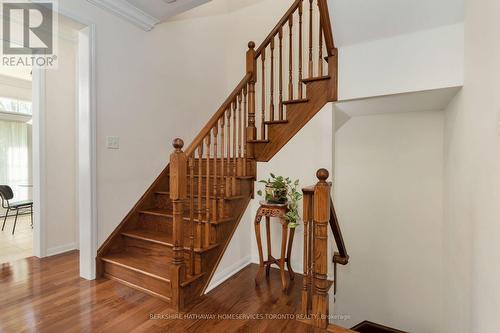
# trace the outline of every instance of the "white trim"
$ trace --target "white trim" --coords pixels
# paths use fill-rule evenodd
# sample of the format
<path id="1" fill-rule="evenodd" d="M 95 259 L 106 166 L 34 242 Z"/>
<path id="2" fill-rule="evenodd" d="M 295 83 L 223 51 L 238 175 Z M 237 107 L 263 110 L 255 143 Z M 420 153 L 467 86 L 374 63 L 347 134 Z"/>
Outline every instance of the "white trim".
<path id="1" fill-rule="evenodd" d="M 63 245 L 49 248 L 47 249 L 46 254 L 47 256 L 51 256 L 63 253 L 77 249 L 77 244 L 75 243 L 71 243 L 69 244 Z"/>
<path id="2" fill-rule="evenodd" d="M 120 17 L 132 23 L 137 26 L 146 31 L 150 31 L 154 26 L 160 22 L 160 20 L 148 14 L 136 7 L 131 4 L 125 0 L 86 0 L 89 2 L 97 6 L 109 11 L 115 15 Z"/>
<path id="3" fill-rule="evenodd" d="M 208 287 L 205 292 L 205 294 L 209 292 L 234 275 L 242 269 L 252 262 L 251 256 L 246 256 L 223 270 L 215 273 Z"/>
<path id="4" fill-rule="evenodd" d="M 85 70 L 79 69 L 79 79 L 78 86 L 86 85 L 86 106 L 85 114 L 87 121 L 84 129 L 79 123 L 78 130 L 79 134 L 87 133 L 85 146 L 87 150 L 82 150 L 82 143 L 79 135 L 78 150 L 79 163 L 85 159 L 87 170 L 78 170 L 78 180 L 79 186 L 85 185 L 86 191 L 82 193 L 79 187 L 78 200 L 78 218 L 79 240 L 70 246 L 68 245 L 51 249 L 51 255 L 58 249 L 74 249 L 80 246 L 80 276 L 87 279 L 95 279 L 95 259 L 97 252 L 97 217 L 96 172 L 97 168 L 96 159 L 96 81 L 95 24 L 90 20 L 82 17 L 77 13 L 58 8 L 60 14 L 79 22 L 86 26 L 79 33 L 80 38 L 83 32 L 87 37 L 85 48 L 87 50 L 89 59 Z M 33 245 L 34 255 L 38 257 L 45 257 L 50 253 L 46 246 L 46 228 L 44 212 L 44 191 L 46 187 L 45 174 L 44 112 L 45 104 L 45 80 L 44 71 L 40 69 L 33 69 L 33 145 L 34 223 L 34 240 Z M 80 103 L 78 110 L 79 121 L 82 111 Z M 85 219 L 80 214 L 81 212 L 86 212 Z M 79 100 L 82 96 L 79 89 Z M 79 53 L 83 46 L 79 45 Z M 79 208 L 81 204 L 85 204 L 83 208 Z"/>
<path id="5" fill-rule="evenodd" d="M 97 205 L 96 182 L 96 103 L 95 60 L 95 25 L 90 25 L 79 32 L 79 49 L 78 54 L 79 80 L 78 135 L 78 187 L 79 191 L 78 200 L 79 241 L 80 255 L 80 276 L 86 279 L 96 279 L 95 261 L 98 238 L 97 231 Z"/>
<path id="6" fill-rule="evenodd" d="M 32 150 L 33 176 L 33 234 L 33 254 L 38 257 L 41 258 L 46 256 L 46 239 L 45 216 L 45 197 L 44 193 L 46 185 L 45 168 L 45 105 L 46 101 L 45 90 L 45 70 L 40 68 L 33 68 L 32 95 L 33 95 L 32 106 L 33 117 L 32 128 L 33 152 Z"/>

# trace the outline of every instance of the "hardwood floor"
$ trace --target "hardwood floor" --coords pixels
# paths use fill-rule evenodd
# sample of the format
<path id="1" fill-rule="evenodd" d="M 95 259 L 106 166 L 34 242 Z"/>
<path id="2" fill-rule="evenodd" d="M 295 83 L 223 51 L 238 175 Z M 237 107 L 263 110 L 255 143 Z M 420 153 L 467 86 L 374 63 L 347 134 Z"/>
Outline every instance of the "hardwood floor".
<path id="1" fill-rule="evenodd" d="M 68 253 L 39 260 L 34 257 L 0 265 L 0 332 L 156 332 L 326 332 L 291 319 L 269 319 L 266 315 L 289 315 L 294 316 L 300 304 L 300 290 L 302 283 L 302 276 L 298 274 L 287 293 L 282 293 L 279 270 L 273 269 L 269 280 L 261 282 L 259 287 L 255 287 L 254 278 L 259 266 L 251 265 L 245 268 L 205 296 L 186 313 L 180 314 L 171 309 L 161 300 L 143 293 L 112 280 L 104 279 L 89 281 L 79 278 L 78 271 L 78 252 L 74 251 Z M 174 319 L 183 315 L 183 319 Z"/>
<path id="2" fill-rule="evenodd" d="M 12 233 L 12 229 L 14 221 L 14 217 L 9 217 L 6 222 L 4 231 L 0 231 L 0 264 L 17 260 L 29 257 L 33 255 L 32 245 L 33 243 L 33 230 L 30 225 L 30 219 L 29 215 L 21 215 L 18 219 L 14 236 Z M 0 229 L 3 222 L 3 217 L 0 221 Z"/>

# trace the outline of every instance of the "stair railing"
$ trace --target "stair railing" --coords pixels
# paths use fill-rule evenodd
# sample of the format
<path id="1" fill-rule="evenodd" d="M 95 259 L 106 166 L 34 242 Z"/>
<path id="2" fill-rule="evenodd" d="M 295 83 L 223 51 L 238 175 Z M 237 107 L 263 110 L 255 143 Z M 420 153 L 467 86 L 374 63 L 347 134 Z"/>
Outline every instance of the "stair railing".
<path id="1" fill-rule="evenodd" d="M 334 43 L 328 8 L 326 0 L 296 0 L 259 47 L 255 50 L 255 43 L 250 41 L 247 56 L 247 73 L 252 74 L 251 86 L 253 102 L 250 109 L 249 130 L 249 141 L 266 141 L 267 137 L 266 129 L 268 124 L 283 122 L 286 118 L 284 105 L 303 100 L 305 96 L 303 79 L 308 79 L 330 75 L 336 76 L 336 58 L 337 52 Z M 327 73 L 324 64 L 325 58 L 329 63 Z M 260 107 L 260 112 L 256 112 L 256 107 Z"/>
<path id="2" fill-rule="evenodd" d="M 326 181 L 329 175 L 328 170 L 322 169 L 317 171 L 318 184 L 303 189 L 304 249 L 303 263 L 304 271 L 301 311 L 307 322 L 317 327 L 324 328 L 328 327 L 329 301 L 329 290 L 333 283 L 335 292 L 337 283 L 336 270 L 336 264 L 346 265 L 349 259 L 331 197 L 331 184 Z M 328 281 L 328 228 L 329 224 L 332 230 L 338 251 L 334 253 L 333 259 L 334 265 L 334 281 Z"/>
<path id="3" fill-rule="evenodd" d="M 336 53 L 326 0 L 296 0 L 260 46 L 255 50 L 255 42 L 249 42 L 246 57 L 246 74 L 229 96 L 196 137 L 186 150 L 182 150 L 184 144 L 181 139 L 174 140 L 175 151 L 171 154 L 170 167 L 170 195 L 173 211 L 173 252 L 171 282 L 173 291 L 177 291 L 187 275 L 195 275 L 201 273 L 201 267 L 194 262 L 195 252 L 209 247 L 218 242 L 216 236 L 210 222 L 226 217 L 224 200 L 238 194 L 236 178 L 240 176 L 254 176 L 254 170 L 249 170 L 247 160 L 254 159 L 253 143 L 257 141 L 257 127 L 260 127 L 260 140 L 266 140 L 266 126 L 273 123 L 286 121 L 284 104 L 304 99 L 304 79 L 325 76 L 324 58 L 328 60 L 328 70 L 326 74 L 334 78 L 329 81 L 336 85 L 337 65 Z M 172 302 L 179 307 L 182 297 L 174 293 Z M 307 74 L 303 75 L 305 54 L 307 58 Z M 187 248 L 190 259 L 186 265 L 184 254 Z M 257 101 L 261 107 L 261 112 L 256 114 Z M 304 36 L 304 24 L 308 27 L 307 36 Z M 336 89 L 332 85 L 331 93 L 336 95 Z M 184 217 L 185 211 L 189 211 L 189 218 Z M 257 95 L 256 88 L 261 92 Z"/>

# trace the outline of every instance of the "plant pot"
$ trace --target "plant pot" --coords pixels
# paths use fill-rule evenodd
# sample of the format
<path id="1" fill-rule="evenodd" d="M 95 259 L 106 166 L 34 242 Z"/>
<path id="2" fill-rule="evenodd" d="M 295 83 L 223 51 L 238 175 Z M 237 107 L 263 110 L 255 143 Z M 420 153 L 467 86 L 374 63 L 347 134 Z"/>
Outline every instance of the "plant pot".
<path id="1" fill-rule="evenodd" d="M 270 203 L 275 203 L 279 204 L 286 203 L 287 201 L 287 189 L 285 188 L 275 188 L 271 185 L 266 185 L 265 189 L 266 197 L 266 201 Z"/>

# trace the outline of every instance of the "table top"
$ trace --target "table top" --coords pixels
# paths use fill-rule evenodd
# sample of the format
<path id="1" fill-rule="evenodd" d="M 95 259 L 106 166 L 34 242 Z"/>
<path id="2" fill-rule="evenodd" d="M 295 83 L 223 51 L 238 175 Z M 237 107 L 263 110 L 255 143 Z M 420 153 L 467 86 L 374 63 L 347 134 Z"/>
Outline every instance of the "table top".
<path id="1" fill-rule="evenodd" d="M 276 203 L 271 203 L 264 200 L 263 200 L 258 203 L 262 206 L 266 206 L 271 207 L 283 208 L 288 206 L 288 202 L 280 204 Z"/>

